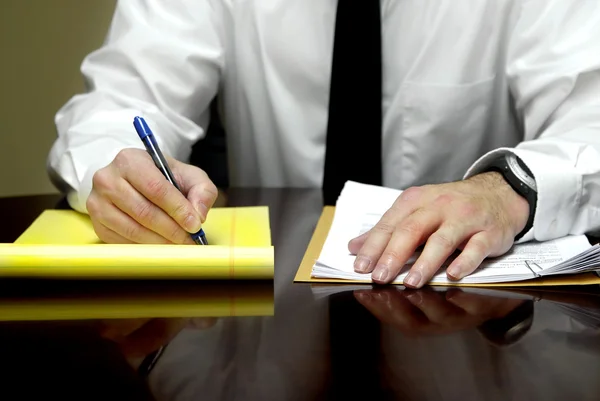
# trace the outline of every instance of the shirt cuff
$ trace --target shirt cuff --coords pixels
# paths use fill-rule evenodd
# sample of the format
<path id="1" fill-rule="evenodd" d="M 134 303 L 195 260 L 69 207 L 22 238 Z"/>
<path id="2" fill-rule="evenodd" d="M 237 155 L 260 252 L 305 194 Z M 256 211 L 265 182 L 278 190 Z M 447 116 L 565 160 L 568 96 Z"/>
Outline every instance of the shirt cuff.
<path id="1" fill-rule="evenodd" d="M 78 190 L 72 190 L 67 193 L 67 201 L 73 209 L 81 213 L 88 214 L 86 203 L 93 186 L 93 176 L 98 170 L 105 167 L 110 161 L 106 162 L 97 162 L 89 166 L 88 167 L 79 184 Z"/>
<path id="2" fill-rule="evenodd" d="M 579 206 L 581 197 L 581 177 L 572 165 L 561 159 L 539 152 L 515 148 L 499 148 L 488 153 L 481 157 L 469 168 L 464 177 L 466 179 L 480 173 L 484 172 L 495 158 L 502 154 L 512 153 L 521 159 L 534 175 L 538 192 L 536 209 L 532 228 L 518 241 L 519 243 L 533 240 L 544 241 L 565 236 L 569 234 Z"/>

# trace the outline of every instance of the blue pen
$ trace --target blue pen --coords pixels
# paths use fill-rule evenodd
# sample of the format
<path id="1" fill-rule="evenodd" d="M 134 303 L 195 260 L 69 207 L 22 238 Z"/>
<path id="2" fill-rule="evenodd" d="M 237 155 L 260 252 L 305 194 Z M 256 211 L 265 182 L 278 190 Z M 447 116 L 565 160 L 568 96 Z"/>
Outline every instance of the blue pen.
<path id="1" fill-rule="evenodd" d="M 181 192 L 181 190 L 174 177 L 159 147 L 151 130 L 145 120 L 141 117 L 135 117 L 133 124 L 148 153 L 149 153 L 155 164 L 169 182 L 173 185 Z M 204 231 L 201 229 L 196 233 L 190 234 L 195 243 L 199 245 L 208 245 Z"/>

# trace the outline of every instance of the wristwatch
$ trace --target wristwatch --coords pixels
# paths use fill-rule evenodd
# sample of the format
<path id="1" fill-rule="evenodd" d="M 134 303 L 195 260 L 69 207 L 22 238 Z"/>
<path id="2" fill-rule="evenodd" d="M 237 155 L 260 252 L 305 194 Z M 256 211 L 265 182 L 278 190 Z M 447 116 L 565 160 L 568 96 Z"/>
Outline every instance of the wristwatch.
<path id="1" fill-rule="evenodd" d="M 520 340 L 529 330 L 533 324 L 534 312 L 534 300 L 526 300 L 504 317 L 489 320 L 485 322 L 478 327 L 479 332 L 489 341 L 498 346 L 508 346 L 513 344 Z"/>
<path id="2" fill-rule="evenodd" d="M 515 241 L 519 240 L 526 233 L 532 228 L 534 219 L 537 201 L 537 188 L 535 178 L 529 168 L 515 155 L 511 153 L 507 153 L 500 156 L 493 160 L 485 171 L 496 171 L 500 173 L 511 187 L 528 201 L 529 205 L 529 216 L 525 228 L 515 237 Z"/>

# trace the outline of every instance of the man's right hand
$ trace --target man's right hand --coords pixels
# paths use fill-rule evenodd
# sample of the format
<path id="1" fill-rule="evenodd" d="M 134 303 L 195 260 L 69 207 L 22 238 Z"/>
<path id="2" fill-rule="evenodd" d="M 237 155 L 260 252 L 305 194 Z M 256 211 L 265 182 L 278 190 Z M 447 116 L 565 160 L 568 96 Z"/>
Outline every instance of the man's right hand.
<path id="1" fill-rule="evenodd" d="M 198 231 L 206 219 L 209 210 L 216 201 L 218 194 L 217 189 L 205 172 L 198 168 L 167 157 L 167 161 L 182 192 L 178 191 L 162 174 L 146 151 L 139 149 L 126 149 L 121 151 L 109 165 L 94 173 L 92 190 L 88 198 L 86 205 L 96 233 L 103 242 L 111 243 L 195 244 L 189 235 Z"/>

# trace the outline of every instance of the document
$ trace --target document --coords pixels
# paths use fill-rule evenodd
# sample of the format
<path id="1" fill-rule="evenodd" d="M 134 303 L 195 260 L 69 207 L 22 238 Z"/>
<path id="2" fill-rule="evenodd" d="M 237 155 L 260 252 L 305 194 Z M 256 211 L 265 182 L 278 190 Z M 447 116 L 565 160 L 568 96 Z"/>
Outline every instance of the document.
<path id="1" fill-rule="evenodd" d="M 596 245 L 592 246 L 585 235 L 566 237 L 544 242 L 531 242 L 520 244 L 515 244 L 510 251 L 499 257 L 486 259 L 475 272 L 459 281 L 447 280 L 445 269 L 457 254 L 450 257 L 431 280 L 430 284 L 449 284 L 462 283 L 471 284 L 521 281 L 548 276 L 590 272 L 600 270 L 600 247 Z M 348 242 L 353 238 L 367 231 L 376 224 L 402 192 L 398 190 L 348 181 L 337 200 L 333 222 L 319 256 L 313 266 L 311 276 L 315 278 L 336 279 L 372 282 L 370 274 L 361 274 L 354 271 L 353 265 L 355 257 L 348 251 Z M 410 268 L 420 254 L 417 250 L 395 279 L 393 283 L 402 283 Z"/>

